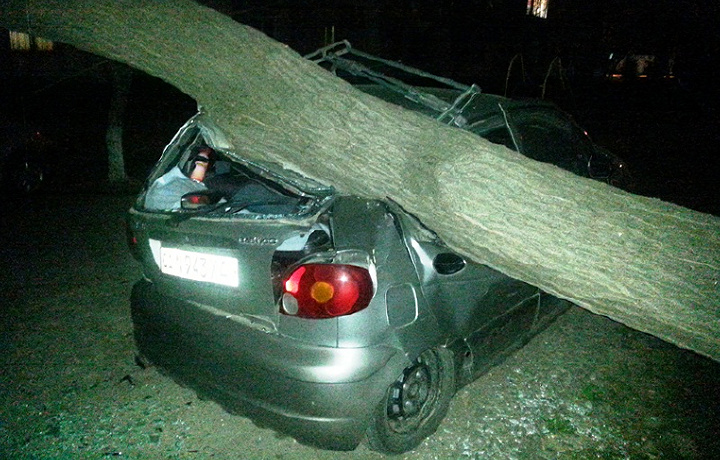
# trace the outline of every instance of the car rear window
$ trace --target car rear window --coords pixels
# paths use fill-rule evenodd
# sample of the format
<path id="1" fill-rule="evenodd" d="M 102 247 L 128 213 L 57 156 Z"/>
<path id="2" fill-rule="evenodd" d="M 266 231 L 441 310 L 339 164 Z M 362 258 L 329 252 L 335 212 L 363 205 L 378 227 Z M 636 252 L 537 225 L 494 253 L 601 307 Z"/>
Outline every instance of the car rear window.
<path id="1" fill-rule="evenodd" d="M 321 199 L 284 186 L 280 180 L 274 181 L 270 174 L 261 175 L 251 167 L 223 150 L 211 147 L 202 130 L 196 126 L 190 126 L 179 133 L 167 148 L 150 177 L 143 195 L 142 208 L 147 211 L 164 212 L 192 212 L 207 215 L 216 215 L 250 217 L 271 217 L 307 214 Z M 182 204 L 189 199 L 199 205 L 189 208 Z"/>

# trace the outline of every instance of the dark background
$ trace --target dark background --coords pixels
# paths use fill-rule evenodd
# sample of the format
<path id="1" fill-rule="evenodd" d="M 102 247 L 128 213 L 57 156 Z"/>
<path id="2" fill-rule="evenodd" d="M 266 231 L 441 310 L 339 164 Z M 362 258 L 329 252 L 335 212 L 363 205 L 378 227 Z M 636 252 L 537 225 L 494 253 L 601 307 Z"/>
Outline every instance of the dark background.
<path id="1" fill-rule="evenodd" d="M 718 127 L 720 24 L 720 7 L 712 0 L 550 0 L 547 19 L 526 15 L 527 0 L 389 1 L 385 0 L 312 2 L 308 1 L 206 0 L 207 4 L 305 54 L 333 41 L 348 39 L 356 48 L 466 83 L 477 83 L 484 91 L 514 97 L 546 97 L 574 115 L 598 142 L 626 159 L 637 179 L 636 193 L 661 197 L 703 211 L 718 213 L 719 192 L 715 182 L 720 163 L 715 152 Z M 114 63 L 57 42 L 51 52 L 10 50 L 7 31 L 0 30 L 0 111 L 20 126 L 45 131 L 59 146 L 49 158 L 46 190 L 59 193 L 101 185 L 108 174 L 105 137 Z M 126 170 L 133 183 L 140 183 L 175 131 L 197 109 L 193 100 L 160 81 L 134 71 L 124 133 Z M 643 79 L 626 70 L 621 77 L 610 78 L 622 57 L 653 56 Z"/>

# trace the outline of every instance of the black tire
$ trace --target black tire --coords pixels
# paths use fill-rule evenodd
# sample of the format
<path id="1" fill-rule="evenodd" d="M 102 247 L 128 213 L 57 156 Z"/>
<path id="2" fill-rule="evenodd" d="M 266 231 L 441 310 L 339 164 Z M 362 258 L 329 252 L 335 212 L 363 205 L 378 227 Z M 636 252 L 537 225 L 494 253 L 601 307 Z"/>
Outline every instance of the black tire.
<path id="1" fill-rule="evenodd" d="M 435 432 L 446 414 L 451 400 L 455 393 L 455 380 L 453 354 L 445 348 L 436 348 L 423 352 L 388 389 L 385 396 L 375 410 L 371 424 L 367 431 L 368 446 L 373 450 L 388 454 L 399 454 L 414 449 L 427 437 Z"/>

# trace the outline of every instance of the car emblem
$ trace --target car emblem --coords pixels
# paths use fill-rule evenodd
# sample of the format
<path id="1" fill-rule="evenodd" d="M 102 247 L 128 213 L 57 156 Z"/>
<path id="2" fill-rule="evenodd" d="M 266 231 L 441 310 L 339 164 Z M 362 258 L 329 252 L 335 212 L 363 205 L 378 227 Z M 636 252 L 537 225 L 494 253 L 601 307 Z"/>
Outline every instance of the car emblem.
<path id="1" fill-rule="evenodd" d="M 260 246 L 277 245 L 279 242 L 279 240 L 275 238 L 248 237 L 242 237 L 237 241 L 241 244 L 255 246 Z"/>

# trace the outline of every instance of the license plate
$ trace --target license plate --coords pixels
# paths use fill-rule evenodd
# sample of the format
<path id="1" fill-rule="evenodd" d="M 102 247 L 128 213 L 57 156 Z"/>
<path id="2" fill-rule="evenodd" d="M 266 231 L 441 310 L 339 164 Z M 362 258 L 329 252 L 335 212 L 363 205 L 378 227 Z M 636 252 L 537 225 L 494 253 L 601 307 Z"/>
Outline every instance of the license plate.
<path id="1" fill-rule="evenodd" d="M 237 259 L 230 257 L 191 251 L 187 251 L 175 248 L 161 247 L 161 271 L 166 274 L 187 279 L 212 283 L 234 287 L 238 287 L 239 282 L 238 271 L 238 263 Z"/>

